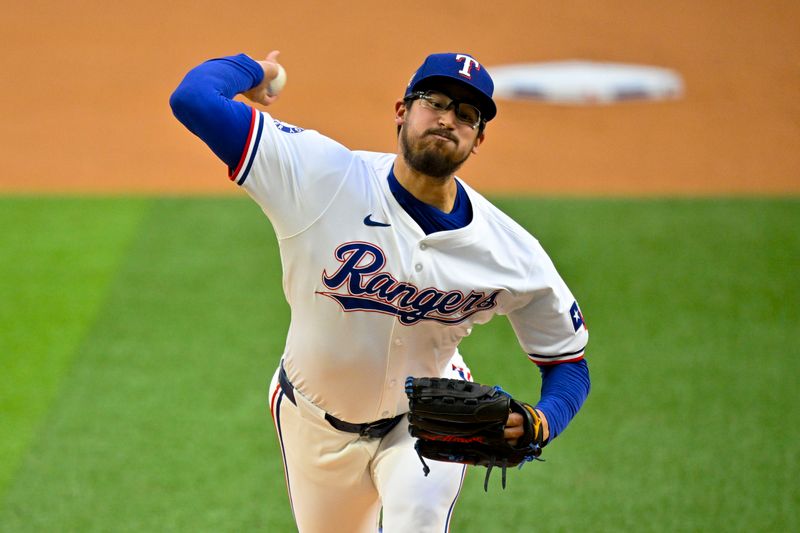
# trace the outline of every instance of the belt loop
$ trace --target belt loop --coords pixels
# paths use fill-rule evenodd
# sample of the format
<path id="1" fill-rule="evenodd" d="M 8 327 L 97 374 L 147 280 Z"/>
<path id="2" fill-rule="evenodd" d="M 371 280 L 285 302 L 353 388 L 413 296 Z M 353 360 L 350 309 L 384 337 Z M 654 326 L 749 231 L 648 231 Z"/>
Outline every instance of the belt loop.
<path id="1" fill-rule="evenodd" d="M 294 388 L 290 381 L 289 381 L 283 365 L 283 360 L 281 360 L 279 374 L 278 378 L 279 384 L 285 396 L 295 405 L 297 405 L 294 393 Z"/>

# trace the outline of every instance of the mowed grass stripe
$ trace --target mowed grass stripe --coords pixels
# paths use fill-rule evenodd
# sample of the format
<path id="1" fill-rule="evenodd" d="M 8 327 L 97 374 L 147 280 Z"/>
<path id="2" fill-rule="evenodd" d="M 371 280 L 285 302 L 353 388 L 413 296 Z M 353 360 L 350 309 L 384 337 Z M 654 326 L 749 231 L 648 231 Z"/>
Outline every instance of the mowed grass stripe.
<path id="1" fill-rule="evenodd" d="M 155 200 L 118 277 L 49 419 L 9 494 L 0 522 L 12 531 L 248 531 L 274 520 L 267 516 L 273 505 L 279 512 L 278 523 L 291 519 L 267 407 L 268 382 L 282 350 L 289 315 L 280 288 L 280 263 L 269 225 L 253 203 L 240 199 Z"/>
<path id="2" fill-rule="evenodd" d="M 487 496 L 482 489 L 484 470 L 471 469 L 454 516 L 453 531 L 695 531 L 798 530 L 800 426 L 794 382 L 800 366 L 793 336 L 800 324 L 796 267 L 800 258 L 800 202 L 793 200 L 515 200 L 498 202 L 541 240 L 581 303 L 592 334 L 589 355 L 594 387 L 586 406 L 564 435 L 544 451 L 546 460 L 509 473 L 509 489 L 501 492 L 496 471 Z M 259 209 L 245 199 L 157 200 L 55 405 L 13 485 L 0 518 L 0 530 L 161 531 L 293 531 L 277 448 L 266 409 L 266 384 L 281 352 L 288 318 L 280 287 L 280 266 L 273 235 Z M 478 380 L 500 384 L 520 398 L 536 401 L 539 378 L 503 319 L 478 327 L 462 348 Z"/>
<path id="3" fill-rule="evenodd" d="M 473 531 L 474 518 L 487 531 L 528 531 L 542 527 L 547 531 L 797 531 L 800 527 L 800 464 L 800 404 L 795 385 L 800 366 L 800 354 L 794 337 L 800 329 L 800 232 L 800 203 L 796 200 L 702 200 L 507 200 L 499 203 L 540 238 L 582 304 L 591 334 L 588 356 L 594 387 L 584 408 L 567 430 L 543 455 L 547 462 L 528 465 L 512 477 L 507 493 L 485 496 L 480 489 L 483 472 L 472 470 L 455 517 L 454 531 Z M 519 397 L 538 398 L 536 370 L 522 371 L 518 345 L 506 324 L 497 321 L 476 330 L 463 348 L 478 378 L 500 382 Z"/>
<path id="4" fill-rule="evenodd" d="M 146 208 L 146 201 L 117 199 L 45 198 L 0 198 L 0 276 L 0 499 L 32 437 L 55 395 L 64 373 L 68 371 L 73 357 L 104 298 L 106 289 Z"/>

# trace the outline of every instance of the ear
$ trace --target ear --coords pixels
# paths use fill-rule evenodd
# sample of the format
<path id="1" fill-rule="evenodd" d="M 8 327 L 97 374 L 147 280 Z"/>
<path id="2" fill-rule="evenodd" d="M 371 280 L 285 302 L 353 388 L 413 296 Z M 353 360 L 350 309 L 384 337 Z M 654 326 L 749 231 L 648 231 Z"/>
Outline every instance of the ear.
<path id="1" fill-rule="evenodd" d="M 471 151 L 472 154 L 477 154 L 478 152 L 478 147 L 484 142 L 485 138 L 485 131 L 481 131 L 478 135 L 475 140 L 472 148 Z"/>
<path id="2" fill-rule="evenodd" d="M 398 99 L 395 104 L 395 123 L 397 126 L 401 126 L 404 124 L 405 118 L 407 112 L 407 108 L 403 99 Z"/>

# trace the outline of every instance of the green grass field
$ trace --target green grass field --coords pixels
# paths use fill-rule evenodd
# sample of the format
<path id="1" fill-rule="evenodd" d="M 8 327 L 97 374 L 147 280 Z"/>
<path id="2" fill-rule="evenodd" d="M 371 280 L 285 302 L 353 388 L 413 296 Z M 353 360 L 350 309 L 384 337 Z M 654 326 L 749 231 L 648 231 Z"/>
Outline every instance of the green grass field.
<path id="1" fill-rule="evenodd" d="M 281 292 L 280 263 L 271 228 L 257 207 L 245 198 L 0 198 L 0 434 L 0 532 L 294 531 L 267 402 L 267 385 L 282 349 L 289 314 Z M 509 473 L 509 489 L 502 491 L 496 474 L 487 495 L 482 490 L 483 471 L 471 470 L 455 513 L 453 532 L 599 531 L 796 531 L 800 529 L 800 402 L 794 385 L 800 370 L 800 353 L 793 339 L 800 329 L 800 199 L 614 200 L 501 200 L 497 203 L 538 237 L 581 302 L 592 335 L 589 352 L 593 390 L 584 408 L 565 433 L 545 451 L 546 461 Z M 479 381 L 500 383 L 517 396 L 533 401 L 538 397 L 539 373 L 521 352 L 505 319 L 477 328 L 462 348 Z"/>

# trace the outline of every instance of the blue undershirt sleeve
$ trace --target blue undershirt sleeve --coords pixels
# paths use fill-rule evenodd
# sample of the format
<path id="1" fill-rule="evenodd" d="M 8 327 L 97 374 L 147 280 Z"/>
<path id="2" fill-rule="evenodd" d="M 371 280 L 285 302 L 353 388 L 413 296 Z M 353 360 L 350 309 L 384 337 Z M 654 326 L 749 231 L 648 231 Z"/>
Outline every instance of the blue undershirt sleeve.
<path id="1" fill-rule="evenodd" d="M 590 382 L 588 364 L 583 358 L 581 361 L 539 366 L 542 377 L 541 397 L 535 407 L 541 411 L 547 419 L 550 433 L 549 440 L 554 438 L 563 431 L 581 407 L 590 392 Z"/>
<path id="2" fill-rule="evenodd" d="M 263 79 L 263 70 L 259 64 L 244 54 L 239 55 L 210 60 L 196 67 L 189 72 L 170 97 L 170 105 L 176 118 L 193 133 L 202 139 L 229 168 L 235 168 L 243 154 L 248 138 L 252 116 L 252 107 L 232 99 L 235 95 L 257 86 Z"/>

